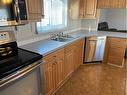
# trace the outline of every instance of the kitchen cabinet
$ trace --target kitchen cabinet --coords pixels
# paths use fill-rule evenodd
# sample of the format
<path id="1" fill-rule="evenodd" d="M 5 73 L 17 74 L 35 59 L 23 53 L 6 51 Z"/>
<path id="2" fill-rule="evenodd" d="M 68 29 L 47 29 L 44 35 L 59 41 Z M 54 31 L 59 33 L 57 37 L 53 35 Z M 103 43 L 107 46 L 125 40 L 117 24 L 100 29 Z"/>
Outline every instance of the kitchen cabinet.
<path id="1" fill-rule="evenodd" d="M 95 19 L 96 18 L 97 10 L 96 11 L 97 5 L 97 0 L 80 0 L 80 6 L 79 10 L 80 8 L 79 13 L 79 17 L 85 19 Z"/>
<path id="2" fill-rule="evenodd" d="M 79 19 L 79 0 L 69 0 L 69 5 L 70 3 L 69 10 L 69 17 L 72 19 Z"/>
<path id="3" fill-rule="evenodd" d="M 71 72 L 72 73 L 82 64 L 83 64 L 84 50 L 84 43 L 85 43 L 83 39 L 79 40 L 71 44 L 66 47 L 65 48 L 65 72 L 66 70 L 65 74 L 65 78 L 69 76 L 70 74 L 71 76 Z"/>
<path id="4" fill-rule="evenodd" d="M 70 45 L 66 47 L 65 48 L 65 68 L 64 69 L 65 73 L 64 77 L 66 78 L 71 75 L 74 70 L 74 47 L 72 43 L 71 45 Z"/>
<path id="5" fill-rule="evenodd" d="M 98 8 L 127 8 L 127 5 L 126 0 L 98 0 Z"/>
<path id="6" fill-rule="evenodd" d="M 127 45 L 126 41 L 127 43 L 127 39 L 122 38 L 118 38 L 108 37 L 106 43 L 106 45 L 104 57 L 104 61 L 102 62 L 106 63 L 119 67 L 123 67 L 125 59 L 124 56 L 125 58 L 125 52 Z"/>
<path id="7" fill-rule="evenodd" d="M 57 51 L 48 55 L 45 57 L 44 58 L 45 63 L 44 65 L 45 79 L 45 95 L 51 95 L 56 88 L 62 83 L 64 75 L 64 49 L 61 49 Z"/>
<path id="8" fill-rule="evenodd" d="M 44 16 L 44 9 L 43 0 L 27 0 L 28 14 L 28 20 L 31 21 L 40 21 Z"/>
<path id="9" fill-rule="evenodd" d="M 84 50 L 84 42 L 85 44 L 84 40 L 80 40 L 76 42 L 75 41 L 74 47 L 75 45 L 74 52 L 74 61 L 75 59 L 74 63 L 74 67 L 75 71 L 81 64 L 83 64 Z"/>
<path id="10" fill-rule="evenodd" d="M 45 83 L 44 81 L 45 87 L 45 95 L 50 95 L 54 93 L 69 77 L 83 62 L 84 46 L 84 40 L 79 40 L 75 42 L 74 42 L 71 44 L 67 46 L 52 53 L 51 53 L 44 57 L 44 62 L 45 60 L 44 67 L 44 73 L 45 75 L 44 74 Z"/>

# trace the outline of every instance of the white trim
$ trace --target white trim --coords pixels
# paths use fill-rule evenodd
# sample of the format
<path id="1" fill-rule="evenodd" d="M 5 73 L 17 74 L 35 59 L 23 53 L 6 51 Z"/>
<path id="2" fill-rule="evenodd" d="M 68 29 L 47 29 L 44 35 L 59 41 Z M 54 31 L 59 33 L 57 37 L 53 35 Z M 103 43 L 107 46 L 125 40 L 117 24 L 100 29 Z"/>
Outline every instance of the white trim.
<path id="1" fill-rule="evenodd" d="M 123 68 L 124 65 L 122 63 L 122 66 L 117 65 L 110 63 L 106 63 L 109 65 L 121 68 Z"/>
<path id="2" fill-rule="evenodd" d="M 92 31 L 96 30 L 97 32 L 97 29 L 95 28 L 90 28 L 90 30 L 87 26 L 86 28 L 80 28 L 83 30 L 87 30 L 91 31 L 92 29 Z"/>

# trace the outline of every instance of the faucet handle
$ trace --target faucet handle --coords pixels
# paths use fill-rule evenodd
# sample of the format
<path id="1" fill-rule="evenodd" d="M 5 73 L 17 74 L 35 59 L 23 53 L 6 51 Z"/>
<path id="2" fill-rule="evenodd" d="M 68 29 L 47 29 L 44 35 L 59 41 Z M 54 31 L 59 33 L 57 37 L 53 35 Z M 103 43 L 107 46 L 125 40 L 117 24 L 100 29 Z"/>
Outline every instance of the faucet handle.
<path id="1" fill-rule="evenodd" d="M 50 39 L 55 39 L 57 36 L 57 34 L 51 34 L 50 37 Z"/>

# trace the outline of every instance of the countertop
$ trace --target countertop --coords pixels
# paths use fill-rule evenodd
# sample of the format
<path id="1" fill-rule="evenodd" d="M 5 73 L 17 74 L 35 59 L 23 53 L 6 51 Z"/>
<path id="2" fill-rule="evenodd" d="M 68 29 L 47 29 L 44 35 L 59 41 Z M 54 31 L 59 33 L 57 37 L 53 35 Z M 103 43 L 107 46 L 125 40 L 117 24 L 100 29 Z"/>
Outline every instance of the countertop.
<path id="1" fill-rule="evenodd" d="M 82 39 L 86 37 L 93 36 L 101 36 L 116 37 L 123 38 L 127 38 L 127 33 L 112 32 L 100 31 L 95 31 L 81 30 L 83 31 L 79 31 L 72 33 L 68 34 L 74 37 L 75 38 L 69 41 L 63 42 L 62 42 L 50 40 L 51 39 L 42 40 L 35 42 L 22 46 L 19 47 L 30 51 L 32 51 L 38 53 L 44 56 L 45 56 L 50 53 L 57 50 L 58 49 L 59 49 L 66 46 L 67 45 L 77 40 Z"/>

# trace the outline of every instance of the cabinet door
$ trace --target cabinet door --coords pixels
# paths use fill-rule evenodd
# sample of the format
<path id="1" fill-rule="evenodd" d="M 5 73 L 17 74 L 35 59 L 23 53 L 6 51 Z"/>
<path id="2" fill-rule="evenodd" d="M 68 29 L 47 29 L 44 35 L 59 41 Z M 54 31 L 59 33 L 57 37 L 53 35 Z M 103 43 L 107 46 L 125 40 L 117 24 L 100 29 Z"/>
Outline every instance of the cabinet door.
<path id="1" fill-rule="evenodd" d="M 65 78 L 69 76 L 74 70 L 74 50 L 73 46 L 71 47 L 66 48 L 65 53 L 65 67 L 64 65 L 65 77 L 64 75 Z M 68 50 L 68 48 L 69 48 L 69 49 Z"/>
<path id="2" fill-rule="evenodd" d="M 55 66 L 55 61 L 51 60 L 47 61 L 49 60 L 45 60 L 44 69 L 45 79 L 44 83 L 45 81 L 45 95 L 49 95 L 54 91 L 55 87 L 55 73 L 54 70 L 55 72 L 54 64 Z"/>
<path id="3" fill-rule="evenodd" d="M 126 45 L 126 40 L 121 38 L 109 38 L 110 42 L 110 45 L 108 59 L 108 63 L 111 64 L 118 66 L 123 66 L 125 53 L 126 47 L 127 43 Z"/>
<path id="4" fill-rule="evenodd" d="M 55 77 L 56 75 L 55 84 L 55 88 L 56 88 L 61 84 L 63 80 L 63 76 L 64 72 L 63 73 L 64 69 L 63 71 L 64 67 L 63 69 L 64 64 L 64 60 L 62 59 L 58 59 L 55 66 Z"/>
<path id="5" fill-rule="evenodd" d="M 69 3 L 70 5 L 69 10 L 69 15 L 71 19 L 79 19 L 79 0 L 69 0 L 70 2 Z"/>
<path id="6" fill-rule="evenodd" d="M 85 2 L 84 4 L 85 0 L 80 0 L 79 6 L 80 4 L 79 9 L 79 16 L 80 18 L 84 18 L 84 6 Z"/>
<path id="7" fill-rule="evenodd" d="M 117 8 L 127 8 L 127 1 L 125 0 L 118 0 Z"/>
<path id="8" fill-rule="evenodd" d="M 83 61 L 84 51 L 84 40 L 81 40 L 77 42 L 76 41 L 74 54 L 74 59 L 75 61 L 74 60 L 75 66 L 75 71 L 82 63 L 83 65 Z"/>
<path id="9" fill-rule="evenodd" d="M 84 40 L 80 40 L 78 43 L 78 65 L 79 67 L 82 63 L 83 64 L 84 51 L 84 45 L 85 41 Z"/>
<path id="10" fill-rule="evenodd" d="M 73 52 L 70 52 L 64 55 L 66 56 L 65 59 L 65 77 L 68 77 L 73 71 L 73 59 L 74 61 L 73 56 Z"/>
<path id="11" fill-rule="evenodd" d="M 79 14 L 80 18 L 89 19 L 95 19 L 96 17 L 96 10 L 97 4 L 97 0 L 80 0 L 80 9 Z"/>
<path id="12" fill-rule="evenodd" d="M 64 78 L 64 49 L 60 50 L 57 54 L 56 52 L 57 56 L 56 54 L 56 60 L 55 71 L 55 75 L 56 79 L 55 80 L 55 85 L 57 89 L 58 85 L 59 87 L 62 82 L 63 82 Z"/>
<path id="13" fill-rule="evenodd" d="M 97 4 L 97 0 L 83 0 L 85 1 L 84 4 L 85 2 L 84 7 L 85 5 L 84 14 L 84 18 L 88 18 L 89 20 L 89 18 L 93 19 L 91 18 L 96 18 L 96 12 Z"/>
<path id="14" fill-rule="evenodd" d="M 44 10 L 43 5 L 43 1 L 41 0 L 27 0 L 28 10 L 28 17 L 29 21 L 40 21 L 43 17 L 44 15 L 43 8 Z"/>

